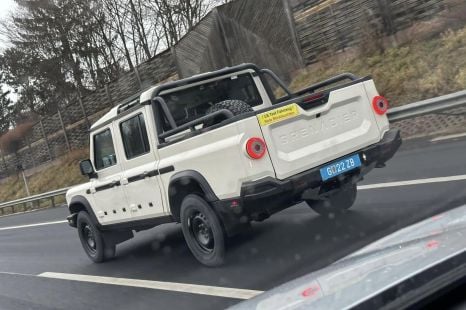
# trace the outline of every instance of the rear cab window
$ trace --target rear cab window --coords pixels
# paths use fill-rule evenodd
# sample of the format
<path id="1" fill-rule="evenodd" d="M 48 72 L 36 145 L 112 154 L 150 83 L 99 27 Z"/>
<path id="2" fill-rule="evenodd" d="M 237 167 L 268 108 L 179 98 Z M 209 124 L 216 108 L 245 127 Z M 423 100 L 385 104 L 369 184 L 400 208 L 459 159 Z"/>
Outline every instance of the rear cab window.
<path id="1" fill-rule="evenodd" d="M 262 104 L 263 100 L 257 88 L 254 80 L 250 73 L 244 73 L 238 75 L 225 77 L 225 78 L 201 84 L 184 89 L 175 91 L 161 96 L 165 101 L 174 119 L 177 126 L 180 126 L 207 114 L 209 108 L 218 103 L 227 100 L 240 100 L 245 102 L 253 108 Z M 170 130 L 171 128 L 168 122 L 165 118 L 161 118 L 163 130 L 166 131 Z"/>
<path id="2" fill-rule="evenodd" d="M 124 121 L 120 123 L 120 129 L 125 155 L 128 160 L 142 155 L 150 152 L 150 148 L 146 126 L 143 114 L 142 113 Z"/>

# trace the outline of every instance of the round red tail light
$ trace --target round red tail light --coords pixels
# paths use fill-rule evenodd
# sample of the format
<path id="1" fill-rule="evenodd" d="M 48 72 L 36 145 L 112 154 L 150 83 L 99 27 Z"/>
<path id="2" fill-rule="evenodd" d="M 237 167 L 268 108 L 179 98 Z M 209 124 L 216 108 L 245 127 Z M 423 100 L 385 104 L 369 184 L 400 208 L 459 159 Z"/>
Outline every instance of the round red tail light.
<path id="1" fill-rule="evenodd" d="M 255 137 L 249 139 L 246 143 L 246 151 L 249 157 L 253 159 L 258 159 L 262 158 L 265 154 L 266 150 L 266 144 L 261 138 Z"/>
<path id="2" fill-rule="evenodd" d="M 384 115 L 387 111 L 389 107 L 388 100 L 385 98 L 381 96 L 375 96 L 372 101 L 372 105 L 375 112 L 379 115 Z"/>

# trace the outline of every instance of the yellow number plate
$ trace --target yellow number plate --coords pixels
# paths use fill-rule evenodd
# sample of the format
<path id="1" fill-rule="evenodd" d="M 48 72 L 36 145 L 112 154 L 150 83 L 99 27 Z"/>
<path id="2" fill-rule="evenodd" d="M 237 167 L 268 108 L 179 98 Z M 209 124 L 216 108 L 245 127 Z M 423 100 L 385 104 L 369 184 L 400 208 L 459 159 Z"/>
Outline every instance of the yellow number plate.
<path id="1" fill-rule="evenodd" d="M 294 103 L 289 105 L 272 110 L 262 113 L 257 115 L 259 122 L 261 126 L 265 126 L 285 120 L 296 116 L 299 115 L 299 111 L 298 106 Z"/>

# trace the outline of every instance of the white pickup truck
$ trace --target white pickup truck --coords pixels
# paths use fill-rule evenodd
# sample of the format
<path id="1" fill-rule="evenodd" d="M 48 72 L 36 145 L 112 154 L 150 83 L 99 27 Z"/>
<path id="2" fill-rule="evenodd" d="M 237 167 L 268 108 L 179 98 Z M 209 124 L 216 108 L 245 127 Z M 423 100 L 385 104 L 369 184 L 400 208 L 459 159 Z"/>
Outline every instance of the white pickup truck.
<path id="1" fill-rule="evenodd" d="M 208 267 L 224 263 L 226 238 L 239 232 L 253 221 L 260 221 L 281 210 L 303 201 L 319 214 L 327 215 L 343 212 L 352 206 L 356 197 L 356 183 L 373 168 L 383 167 L 401 145 L 399 130 L 391 130 L 386 116 L 388 101 L 379 95 L 370 77 L 358 78 L 348 72 L 294 93 L 288 90 L 273 72 L 250 64 L 243 64 L 177 81 L 155 86 L 137 97 L 115 107 L 93 125 L 90 130 L 90 159 L 80 162 L 81 172 L 90 178 L 90 182 L 71 188 L 66 195 L 70 215 L 67 220 L 72 227 L 76 227 L 84 250 L 93 261 L 100 262 L 114 257 L 116 245 L 133 237 L 133 232 L 151 228 L 162 223 L 180 222 L 186 242 L 195 258 Z M 281 87 L 286 95 L 278 99 L 274 95 L 272 83 Z"/>

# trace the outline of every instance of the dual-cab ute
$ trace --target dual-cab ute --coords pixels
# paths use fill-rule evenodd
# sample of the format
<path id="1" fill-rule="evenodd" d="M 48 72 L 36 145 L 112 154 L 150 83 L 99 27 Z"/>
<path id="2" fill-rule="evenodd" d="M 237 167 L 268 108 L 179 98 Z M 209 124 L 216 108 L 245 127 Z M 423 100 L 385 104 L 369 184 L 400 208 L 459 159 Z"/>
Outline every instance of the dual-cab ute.
<path id="1" fill-rule="evenodd" d="M 281 210 L 303 201 L 319 214 L 327 215 L 343 212 L 352 206 L 356 197 L 356 183 L 374 167 L 383 167 L 401 145 L 399 130 L 390 130 L 386 114 L 388 107 L 388 101 L 379 95 L 371 77 L 358 78 L 351 74 L 343 74 L 293 93 L 287 89 L 274 73 L 251 64 L 244 64 L 153 87 L 135 98 L 115 107 L 93 125 L 90 130 L 90 159 L 80 163 L 82 173 L 89 176 L 91 181 L 68 190 L 66 197 L 70 212 L 69 224 L 77 229 L 84 250 L 93 261 L 101 262 L 115 256 L 115 245 L 133 237 L 133 232 L 151 228 L 162 223 L 180 222 L 186 242 L 192 253 L 201 263 L 210 266 L 220 265 L 224 262 L 226 238 L 239 232 L 253 221 L 260 221 Z M 270 81 L 282 88 L 285 96 L 276 99 Z"/>

